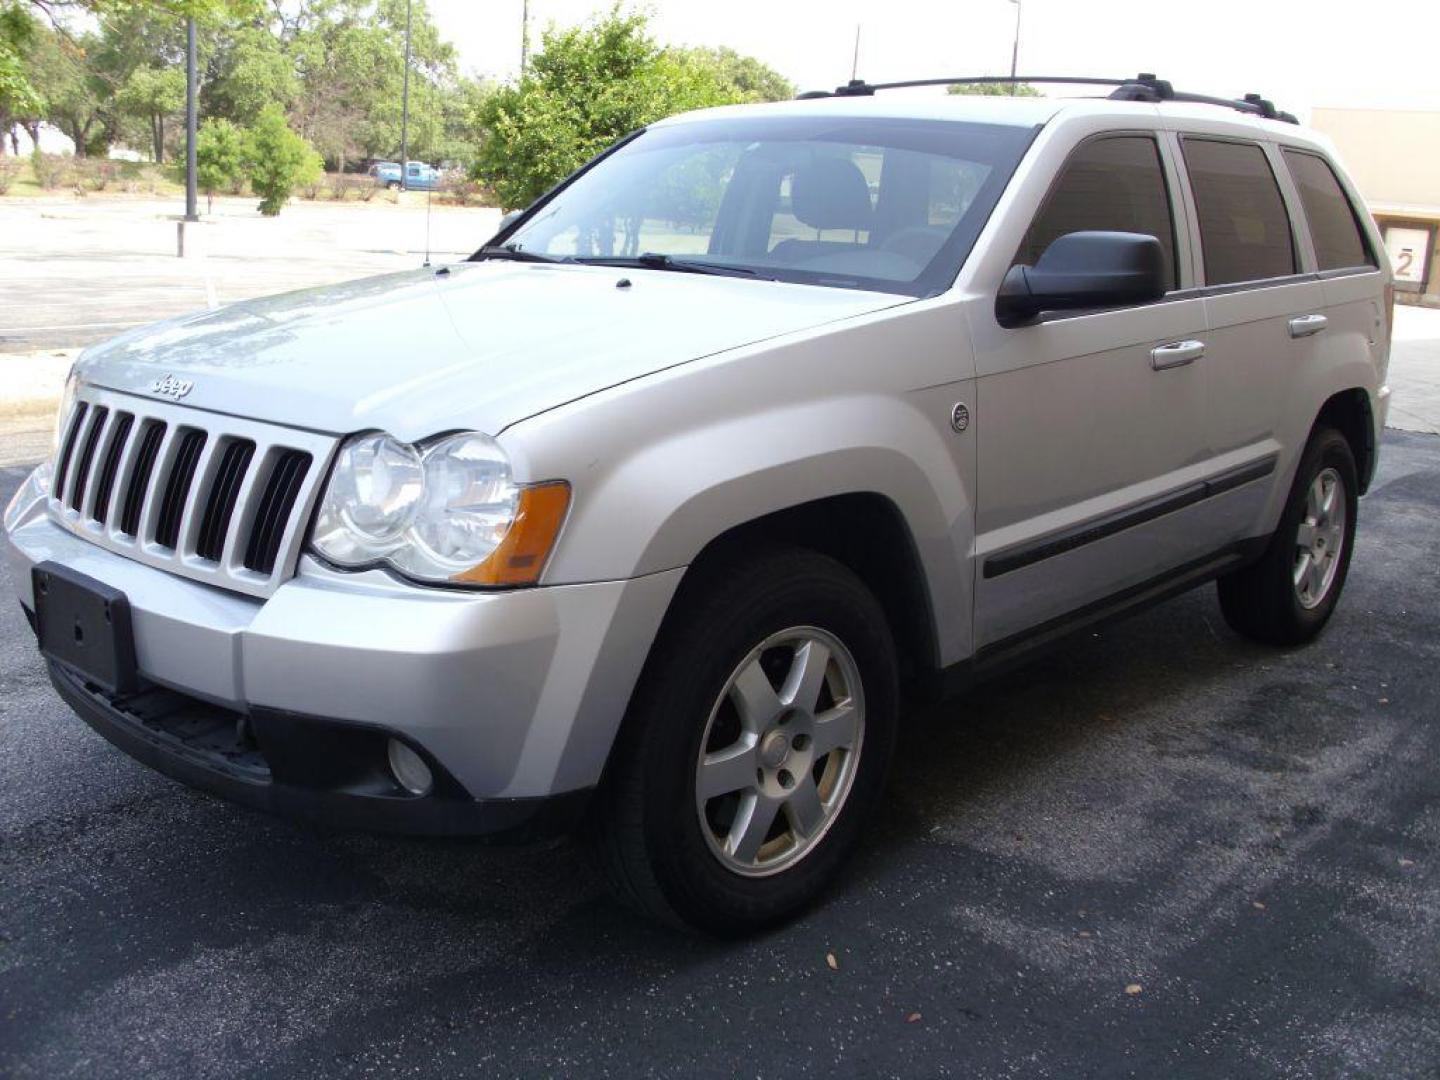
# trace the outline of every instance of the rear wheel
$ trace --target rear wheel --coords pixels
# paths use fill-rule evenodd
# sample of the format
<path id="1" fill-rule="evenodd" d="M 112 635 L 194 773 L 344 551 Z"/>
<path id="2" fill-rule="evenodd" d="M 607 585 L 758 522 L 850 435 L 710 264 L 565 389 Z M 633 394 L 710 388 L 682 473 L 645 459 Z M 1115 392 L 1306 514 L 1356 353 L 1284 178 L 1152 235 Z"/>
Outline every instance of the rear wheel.
<path id="1" fill-rule="evenodd" d="M 611 877 L 622 896 L 648 914 L 722 935 L 752 931 L 791 916 L 818 896 L 855 843 L 862 822 L 879 795 L 893 743 L 897 697 L 894 651 L 882 608 L 844 565 L 807 551 L 777 550 L 711 579 L 683 599 L 643 675 L 606 786 L 606 813 L 597 838 Z"/>
<path id="2" fill-rule="evenodd" d="M 1271 644 L 1292 645 L 1307 642 L 1321 631 L 1336 606 L 1348 572 L 1355 531 L 1358 490 L 1357 473 L 1353 452 L 1345 437 L 1331 428 L 1318 428 L 1307 445 L 1279 526 L 1263 556 L 1254 564 L 1218 580 L 1218 591 L 1223 614 L 1231 627 L 1246 636 Z"/>

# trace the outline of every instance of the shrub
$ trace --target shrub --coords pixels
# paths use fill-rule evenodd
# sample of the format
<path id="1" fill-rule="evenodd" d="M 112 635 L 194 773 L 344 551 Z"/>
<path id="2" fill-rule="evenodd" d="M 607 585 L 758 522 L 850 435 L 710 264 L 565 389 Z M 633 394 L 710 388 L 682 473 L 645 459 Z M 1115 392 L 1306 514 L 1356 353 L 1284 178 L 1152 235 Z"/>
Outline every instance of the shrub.
<path id="1" fill-rule="evenodd" d="M 22 166 L 20 161 L 12 157 L 0 158 L 0 195 L 6 194 L 17 178 Z"/>
<path id="2" fill-rule="evenodd" d="M 197 186 L 207 195 L 207 212 L 213 212 L 213 198 L 216 191 L 227 186 L 233 187 L 244 182 L 244 136 L 240 129 L 228 120 L 210 117 L 201 125 L 197 133 L 196 153 L 197 169 Z"/>
<path id="3" fill-rule="evenodd" d="M 479 182 L 468 177 L 461 173 L 453 172 L 446 175 L 442 183 L 441 190 L 448 200 L 458 206 L 467 206 L 478 200 L 482 192 L 482 186 Z"/>
<path id="4" fill-rule="evenodd" d="M 323 173 L 323 161 L 308 142 L 290 128 L 280 107 L 271 105 L 263 111 L 247 134 L 245 158 L 250 174 L 250 184 L 255 193 L 261 196 L 260 211 L 264 216 L 276 216 L 297 188 L 304 189 L 311 185 L 317 185 Z"/>
<path id="5" fill-rule="evenodd" d="M 98 192 L 106 191 L 119 175 L 120 171 L 115 162 L 105 159 L 84 159 L 75 161 L 74 166 L 77 176 L 76 180 L 77 190 L 89 189 Z"/>
<path id="6" fill-rule="evenodd" d="M 338 201 L 344 201 L 350 192 L 355 189 L 355 177 L 349 174 L 338 172 L 327 175 L 331 197 Z"/>
<path id="7" fill-rule="evenodd" d="M 37 149 L 31 154 L 31 166 L 36 181 L 42 189 L 53 190 L 61 186 L 72 173 L 69 159 L 58 155 L 44 153 Z"/>

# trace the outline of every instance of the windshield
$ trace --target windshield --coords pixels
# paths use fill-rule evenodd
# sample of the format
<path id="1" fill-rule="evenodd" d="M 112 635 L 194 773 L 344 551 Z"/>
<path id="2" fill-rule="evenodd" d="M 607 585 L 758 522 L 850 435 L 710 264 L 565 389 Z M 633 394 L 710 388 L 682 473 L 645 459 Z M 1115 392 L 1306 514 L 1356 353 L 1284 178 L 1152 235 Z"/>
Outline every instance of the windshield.
<path id="1" fill-rule="evenodd" d="M 928 296 L 949 286 L 1033 135 L 1033 128 L 961 122 L 873 118 L 771 117 L 698 120 L 647 130 L 589 168 L 533 211 L 504 240 L 505 249 L 577 261 L 633 261 L 658 269 L 722 267 L 763 278 Z"/>

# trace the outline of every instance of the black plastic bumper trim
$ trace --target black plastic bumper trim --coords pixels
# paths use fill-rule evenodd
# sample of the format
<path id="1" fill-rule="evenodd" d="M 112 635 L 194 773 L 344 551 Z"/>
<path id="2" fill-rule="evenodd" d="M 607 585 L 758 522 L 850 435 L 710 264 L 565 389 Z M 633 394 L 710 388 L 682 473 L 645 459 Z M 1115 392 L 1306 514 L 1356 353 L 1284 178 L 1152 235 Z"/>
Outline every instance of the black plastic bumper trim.
<path id="1" fill-rule="evenodd" d="M 275 779 L 297 771 L 280 758 L 267 766 L 191 750 L 179 739 L 157 730 L 113 704 L 109 696 L 57 662 L 46 663 L 55 690 L 88 725 L 131 757 L 183 783 L 255 809 L 332 828 L 405 835 L 487 837 L 510 842 L 530 842 L 551 839 L 573 831 L 582 820 L 594 790 L 589 788 L 536 798 L 476 799 L 453 793 L 420 797 L 361 789 L 313 786 Z M 264 710 L 247 718 L 258 727 L 282 728 L 288 725 L 355 729 L 377 733 L 381 729 Z"/>

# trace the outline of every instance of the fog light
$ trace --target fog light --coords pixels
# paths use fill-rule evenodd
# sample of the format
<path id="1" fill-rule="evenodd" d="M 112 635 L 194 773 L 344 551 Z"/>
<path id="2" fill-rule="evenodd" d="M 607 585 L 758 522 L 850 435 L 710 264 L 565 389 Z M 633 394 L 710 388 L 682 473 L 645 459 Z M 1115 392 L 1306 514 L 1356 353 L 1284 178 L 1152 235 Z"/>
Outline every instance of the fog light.
<path id="1" fill-rule="evenodd" d="M 388 743 L 388 759 L 393 776 L 400 786 L 412 795 L 421 796 L 428 794 L 433 784 L 433 777 L 430 769 L 419 755 L 409 747 L 397 739 L 391 738 Z"/>

